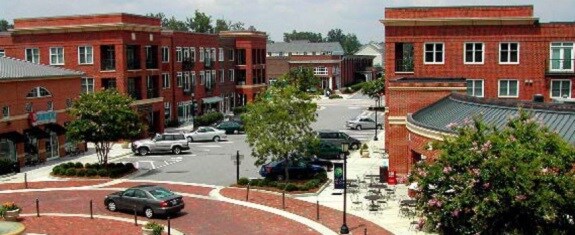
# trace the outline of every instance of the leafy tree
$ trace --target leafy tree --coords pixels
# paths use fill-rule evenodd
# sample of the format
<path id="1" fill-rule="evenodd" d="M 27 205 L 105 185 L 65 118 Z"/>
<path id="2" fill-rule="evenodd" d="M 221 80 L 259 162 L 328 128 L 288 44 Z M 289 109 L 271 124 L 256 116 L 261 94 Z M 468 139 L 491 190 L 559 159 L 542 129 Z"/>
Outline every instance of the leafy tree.
<path id="1" fill-rule="evenodd" d="M 8 29 L 12 29 L 13 27 L 13 25 L 8 22 L 8 21 L 4 19 L 0 19 L 0 32 L 4 31 L 8 31 Z"/>
<path id="2" fill-rule="evenodd" d="M 273 161 L 281 159 L 285 159 L 288 163 L 304 156 L 309 156 L 309 143 L 316 143 L 318 140 L 310 125 L 316 120 L 316 113 L 317 106 L 306 93 L 300 92 L 295 86 L 289 85 L 284 86 L 272 86 L 263 94 L 258 96 L 255 102 L 247 105 L 247 112 L 242 115 L 247 136 L 247 141 L 252 149 L 252 155 L 257 159 L 255 164 L 259 166 L 269 161 Z M 286 164 L 285 172 L 286 180 L 289 180 L 289 175 Z"/>
<path id="3" fill-rule="evenodd" d="M 231 24 L 231 22 L 227 22 L 223 19 L 217 19 L 215 24 L 215 28 L 214 28 L 216 33 L 218 33 L 222 31 L 226 31 L 230 30 L 230 28 L 229 24 Z"/>
<path id="4" fill-rule="evenodd" d="M 384 92 L 385 85 L 385 81 L 382 77 L 382 79 L 375 79 L 364 83 L 362 89 L 362 94 L 369 96 L 371 98 L 376 98 L 380 96 L 380 94 Z"/>
<path id="5" fill-rule="evenodd" d="M 284 42 L 290 42 L 296 40 L 308 40 L 311 42 L 322 42 L 323 40 L 321 33 L 305 32 L 298 32 L 294 30 L 290 33 L 284 33 Z"/>
<path id="6" fill-rule="evenodd" d="M 325 39 L 325 41 L 330 42 L 338 42 L 342 43 L 345 40 L 346 36 L 341 29 L 337 28 L 339 29 L 332 29 L 329 31 L 328 32 L 327 36 Z"/>
<path id="7" fill-rule="evenodd" d="M 158 18 L 161 20 L 161 24 L 163 28 L 172 30 L 177 31 L 189 31 L 189 29 L 185 22 L 183 21 L 178 20 L 173 16 L 170 18 L 166 17 L 165 14 L 160 12 L 161 13 L 149 13 L 145 16 L 155 17 L 153 18 Z"/>
<path id="8" fill-rule="evenodd" d="M 321 81 L 320 78 L 316 77 L 313 72 L 312 68 L 291 68 L 289 72 L 285 74 L 278 78 L 279 84 L 290 84 L 296 87 L 300 92 L 306 92 L 315 88 L 319 86 Z"/>
<path id="9" fill-rule="evenodd" d="M 344 50 L 344 53 L 347 55 L 351 55 L 356 52 L 358 51 L 361 46 L 361 44 L 357 38 L 358 37 L 354 34 L 347 34 L 344 41 L 340 43 Z"/>
<path id="10" fill-rule="evenodd" d="M 556 134 L 544 127 L 540 127 L 536 119 L 523 111 L 517 117 L 510 119 L 505 127 L 499 130 L 492 126 L 486 124 L 478 118 L 471 123 L 453 129 L 459 134 L 434 145 L 442 151 L 436 161 L 429 163 L 418 163 L 412 171 L 410 180 L 417 181 L 420 192 L 418 196 L 418 207 L 423 210 L 425 228 L 444 234 L 575 234 L 575 178 L 574 174 L 575 156 L 575 148 Z"/>
<path id="11" fill-rule="evenodd" d="M 138 115 L 131 106 L 133 100 L 130 98 L 119 93 L 113 89 L 109 89 L 89 94 L 83 94 L 75 101 L 69 112 L 75 118 L 67 127 L 67 138 L 78 141 L 94 142 L 97 155 L 100 163 L 106 165 L 108 158 L 108 154 L 114 143 L 119 140 L 136 138 L 141 132 L 143 128 Z"/>
<path id="12" fill-rule="evenodd" d="M 238 22 L 240 21 L 233 23 L 231 23 L 231 21 L 228 22 L 229 30 L 234 31 L 240 31 L 245 30 L 245 24 L 242 22 Z"/>
<path id="13" fill-rule="evenodd" d="M 204 13 L 197 10 L 195 10 L 194 17 L 192 18 L 187 18 L 187 22 L 188 26 L 192 31 L 202 33 L 210 33 L 213 29 L 211 16 L 209 16 Z"/>

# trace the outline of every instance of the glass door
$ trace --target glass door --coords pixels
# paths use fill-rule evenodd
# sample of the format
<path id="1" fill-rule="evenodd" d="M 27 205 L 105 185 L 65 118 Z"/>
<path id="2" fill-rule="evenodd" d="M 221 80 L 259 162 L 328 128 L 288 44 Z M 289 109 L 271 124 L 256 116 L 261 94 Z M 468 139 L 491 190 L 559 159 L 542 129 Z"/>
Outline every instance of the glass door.
<path id="1" fill-rule="evenodd" d="M 573 71 L 573 43 L 551 43 L 551 59 L 550 61 L 551 71 Z"/>
<path id="2" fill-rule="evenodd" d="M 55 159 L 59 157 L 59 147 L 58 136 L 55 132 L 51 132 L 50 134 L 50 138 L 46 141 L 46 154 L 47 160 L 51 160 Z"/>

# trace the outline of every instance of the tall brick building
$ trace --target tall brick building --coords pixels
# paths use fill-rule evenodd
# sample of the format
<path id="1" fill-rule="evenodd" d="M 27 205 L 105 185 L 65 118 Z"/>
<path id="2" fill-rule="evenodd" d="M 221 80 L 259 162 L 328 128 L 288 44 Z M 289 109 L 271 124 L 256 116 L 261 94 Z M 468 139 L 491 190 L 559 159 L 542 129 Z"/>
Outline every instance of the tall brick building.
<path id="1" fill-rule="evenodd" d="M 254 84 L 265 72 L 262 64 L 265 64 L 265 44 L 266 38 L 264 33 L 251 31 L 225 32 L 218 34 L 208 34 L 162 30 L 160 19 L 137 15 L 120 13 L 110 14 L 15 19 L 13 31 L 0 35 L 0 54 L 40 64 L 46 64 L 85 72 L 80 88 L 72 88 L 87 92 L 109 88 L 114 88 L 131 96 L 136 100 L 134 104 L 144 120 L 149 124 L 151 132 L 161 132 L 170 120 L 181 124 L 190 122 L 193 116 L 209 110 L 229 111 L 233 107 L 249 102 L 263 86 Z"/>
<path id="2" fill-rule="evenodd" d="M 575 23 L 542 23 L 533 15 L 533 6 L 476 6 L 472 7 L 426 7 L 386 8 L 385 18 L 381 20 L 385 28 L 385 55 L 387 120 L 386 125 L 386 147 L 389 151 L 390 169 L 402 174 L 407 173 L 411 165 L 418 160 L 433 157 L 438 154 L 426 144 L 433 139 L 441 139 L 441 136 L 451 134 L 443 128 L 426 125 L 416 118 L 424 110 L 443 100 L 453 92 L 487 100 L 499 100 L 489 103 L 495 105 L 502 102 L 519 103 L 533 99 L 548 102 L 554 99 L 567 101 L 573 97 L 575 73 L 574 66 Z M 477 103 L 477 114 L 483 105 L 475 99 L 456 98 L 449 98 L 461 102 Z"/>

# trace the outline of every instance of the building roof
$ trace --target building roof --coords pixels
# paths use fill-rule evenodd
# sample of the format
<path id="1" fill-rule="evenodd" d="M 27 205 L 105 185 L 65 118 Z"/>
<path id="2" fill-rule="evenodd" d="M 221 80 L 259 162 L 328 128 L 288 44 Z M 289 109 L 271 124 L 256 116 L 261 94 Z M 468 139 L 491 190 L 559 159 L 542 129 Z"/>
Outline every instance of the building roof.
<path id="1" fill-rule="evenodd" d="M 484 121 L 497 127 L 502 128 L 507 123 L 509 118 L 518 115 L 520 108 L 532 114 L 534 118 L 552 131 L 559 134 L 563 139 L 572 144 L 575 144 L 575 108 L 575 104 L 541 103 L 522 101 L 495 99 L 484 99 L 466 96 L 459 94 L 453 94 L 445 98 L 420 110 L 409 117 L 409 121 L 419 126 L 444 133 L 455 133 L 447 125 L 454 124 L 462 125 L 467 121 L 471 121 L 472 117 L 479 115 Z"/>
<path id="2" fill-rule="evenodd" d="M 28 79 L 32 79 L 54 77 L 81 77 L 84 73 L 82 72 L 65 69 L 53 66 L 43 65 L 33 63 L 17 59 L 6 57 L 0 57 L 0 80 L 9 80 Z"/>
<path id="3" fill-rule="evenodd" d="M 447 83 L 462 82 L 466 82 L 466 78 L 458 77 L 449 78 L 445 77 L 436 77 L 438 78 L 432 77 L 403 77 L 393 80 L 389 80 L 389 82 L 408 83 Z"/>
<path id="4" fill-rule="evenodd" d="M 317 42 L 317 43 L 306 41 L 294 41 L 292 42 L 283 42 L 267 43 L 266 48 L 267 52 L 272 53 L 277 53 L 281 52 L 285 53 L 294 52 L 331 52 L 332 55 L 343 55 L 344 51 L 342 47 L 339 42 Z"/>

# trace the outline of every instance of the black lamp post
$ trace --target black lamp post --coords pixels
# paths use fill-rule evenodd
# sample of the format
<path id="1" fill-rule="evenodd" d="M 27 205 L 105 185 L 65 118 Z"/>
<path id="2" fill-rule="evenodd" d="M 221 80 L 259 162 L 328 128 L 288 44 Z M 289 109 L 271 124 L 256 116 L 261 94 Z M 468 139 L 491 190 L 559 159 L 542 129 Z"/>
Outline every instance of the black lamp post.
<path id="1" fill-rule="evenodd" d="M 380 95 L 376 96 L 375 103 L 375 108 L 374 106 L 375 114 L 375 135 L 373 140 L 376 141 L 378 141 L 377 133 L 378 127 L 378 113 L 377 115 L 378 107 L 378 103 L 380 102 L 378 102 L 380 98 L 379 96 Z"/>
<path id="2" fill-rule="evenodd" d="M 344 186 L 343 197 L 344 195 L 343 202 L 343 223 L 340 229 L 340 234 L 349 234 L 349 229 L 346 223 L 346 203 L 347 199 L 346 195 L 347 191 L 347 158 L 349 146 L 347 143 L 342 143 L 342 146 L 341 146 L 343 154 L 344 164 Z"/>

